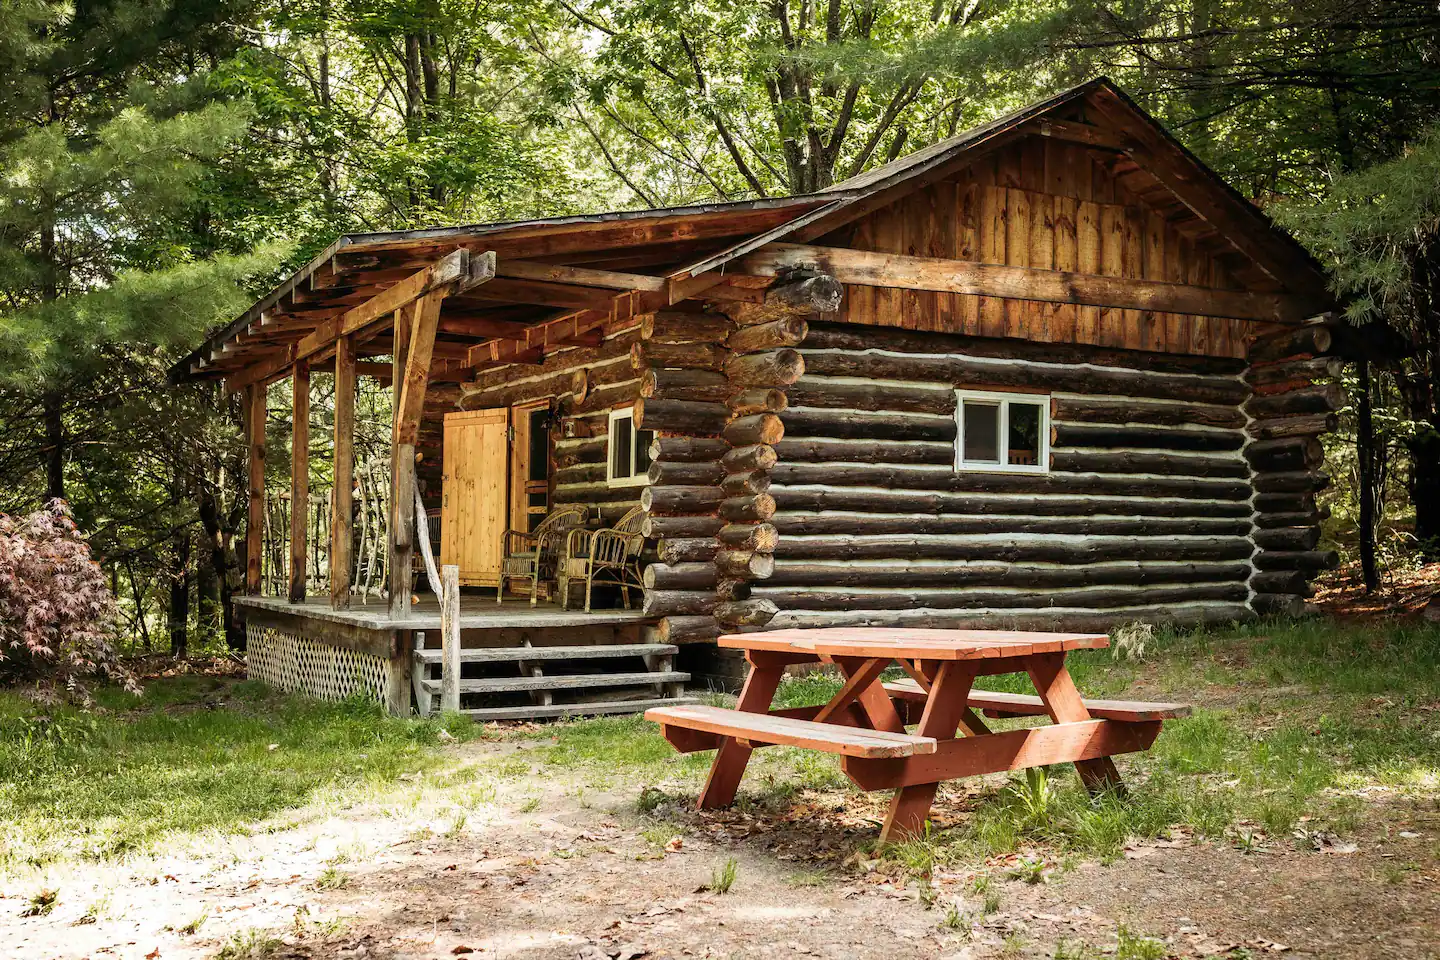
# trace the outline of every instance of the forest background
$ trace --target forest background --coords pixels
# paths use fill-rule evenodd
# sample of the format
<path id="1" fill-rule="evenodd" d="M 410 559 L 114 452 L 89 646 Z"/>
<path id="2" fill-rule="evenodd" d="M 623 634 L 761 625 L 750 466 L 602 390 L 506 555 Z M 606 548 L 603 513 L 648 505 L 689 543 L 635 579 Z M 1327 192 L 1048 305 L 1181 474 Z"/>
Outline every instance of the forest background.
<path id="1" fill-rule="evenodd" d="M 169 386 L 168 364 L 339 234 L 813 191 L 1085 79 L 1107 73 L 1232 185 L 1294 231 L 1326 266 L 1354 324 L 1388 323 L 1412 345 L 1406 361 L 1347 373 L 1351 402 L 1329 444 L 1328 538 L 1350 558 L 1372 539 L 1379 557 L 1371 579 L 1440 557 L 1440 109 L 1440 9 L 1397 0 L 808 0 L 0 0 L 0 514 L 23 515 L 58 497 L 67 501 L 117 599 L 126 647 L 178 653 L 244 642 L 227 617 L 245 511 L 238 410 L 214 385 Z M 316 396 L 316 438 L 324 438 L 328 405 Z M 1361 468 L 1375 481 L 1361 497 Z"/>

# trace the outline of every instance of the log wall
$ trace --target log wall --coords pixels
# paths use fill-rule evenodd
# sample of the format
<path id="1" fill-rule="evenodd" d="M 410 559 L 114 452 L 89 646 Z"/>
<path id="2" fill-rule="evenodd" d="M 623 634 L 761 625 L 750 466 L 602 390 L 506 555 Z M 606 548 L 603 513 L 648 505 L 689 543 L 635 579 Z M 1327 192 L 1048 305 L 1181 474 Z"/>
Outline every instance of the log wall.
<path id="1" fill-rule="evenodd" d="M 1249 617 L 1253 507 L 1244 405 L 1251 394 L 1240 361 L 817 323 L 798 347 L 804 372 L 789 388 L 768 493 L 776 507 L 770 522 L 778 533 L 772 575 L 752 588 L 752 599 L 771 601 L 778 610 L 768 628 L 855 625 L 902 625 L 1101 629 L 1126 621 L 1222 622 Z M 955 388 L 1020 390 L 1051 394 L 1052 470 L 1045 474 L 958 472 L 953 469 Z"/>

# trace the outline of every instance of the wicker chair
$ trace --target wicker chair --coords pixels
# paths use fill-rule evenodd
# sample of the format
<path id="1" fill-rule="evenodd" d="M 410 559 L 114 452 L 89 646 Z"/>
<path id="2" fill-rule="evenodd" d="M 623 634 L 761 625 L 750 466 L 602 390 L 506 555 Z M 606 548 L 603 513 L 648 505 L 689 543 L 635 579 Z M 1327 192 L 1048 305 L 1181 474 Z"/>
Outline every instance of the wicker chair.
<path id="1" fill-rule="evenodd" d="M 644 591 L 639 559 L 645 542 L 640 528 L 646 514 L 642 507 L 635 507 L 626 513 L 613 527 L 597 530 L 572 529 L 567 535 L 559 569 L 558 586 L 562 608 L 569 610 L 572 581 L 583 581 L 585 586 L 585 612 L 591 612 L 592 590 L 596 582 L 617 584 L 621 591 L 624 608 L 630 609 L 630 588 Z"/>
<path id="2" fill-rule="evenodd" d="M 531 587 L 530 603 L 533 607 L 538 603 L 540 582 L 555 580 L 560 549 L 565 544 L 567 534 L 585 524 L 587 517 L 587 507 L 577 504 L 566 504 L 553 509 L 532 532 L 507 530 L 504 536 L 504 551 L 497 589 L 497 603 L 502 601 L 507 579 L 529 579 Z"/>

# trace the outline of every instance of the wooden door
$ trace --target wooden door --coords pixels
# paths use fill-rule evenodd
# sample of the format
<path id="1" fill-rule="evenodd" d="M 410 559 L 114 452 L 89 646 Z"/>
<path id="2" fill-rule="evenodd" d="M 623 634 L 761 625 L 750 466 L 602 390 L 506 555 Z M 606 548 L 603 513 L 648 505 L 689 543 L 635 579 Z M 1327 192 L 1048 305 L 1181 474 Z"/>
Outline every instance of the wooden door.
<path id="1" fill-rule="evenodd" d="M 462 585 L 497 585 L 509 510 L 509 410 L 501 408 L 447 414 L 444 423 L 441 563 L 459 565 Z"/>

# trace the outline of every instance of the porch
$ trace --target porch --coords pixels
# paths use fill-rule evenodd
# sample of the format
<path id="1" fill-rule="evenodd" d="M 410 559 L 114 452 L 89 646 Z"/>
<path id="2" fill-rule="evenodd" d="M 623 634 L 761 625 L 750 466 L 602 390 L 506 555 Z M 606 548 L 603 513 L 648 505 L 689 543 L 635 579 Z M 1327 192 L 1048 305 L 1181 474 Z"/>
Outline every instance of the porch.
<path id="1" fill-rule="evenodd" d="M 649 618 L 637 610 L 565 611 L 554 603 L 509 598 L 499 603 L 488 593 L 461 595 L 458 618 L 459 651 L 451 655 L 459 712 L 478 721 L 526 719 L 637 712 L 656 706 L 688 701 L 682 695 L 689 674 L 674 669 L 678 646 L 647 641 Z M 248 631 L 250 675 L 275 687 L 329 699 L 366 695 L 386 703 L 394 713 L 409 713 L 412 704 L 423 717 L 439 711 L 447 677 L 442 647 L 442 609 L 435 597 L 419 597 L 397 618 L 384 599 L 358 600 L 347 609 L 335 609 L 327 598 L 290 599 L 248 595 L 235 600 Z"/>

